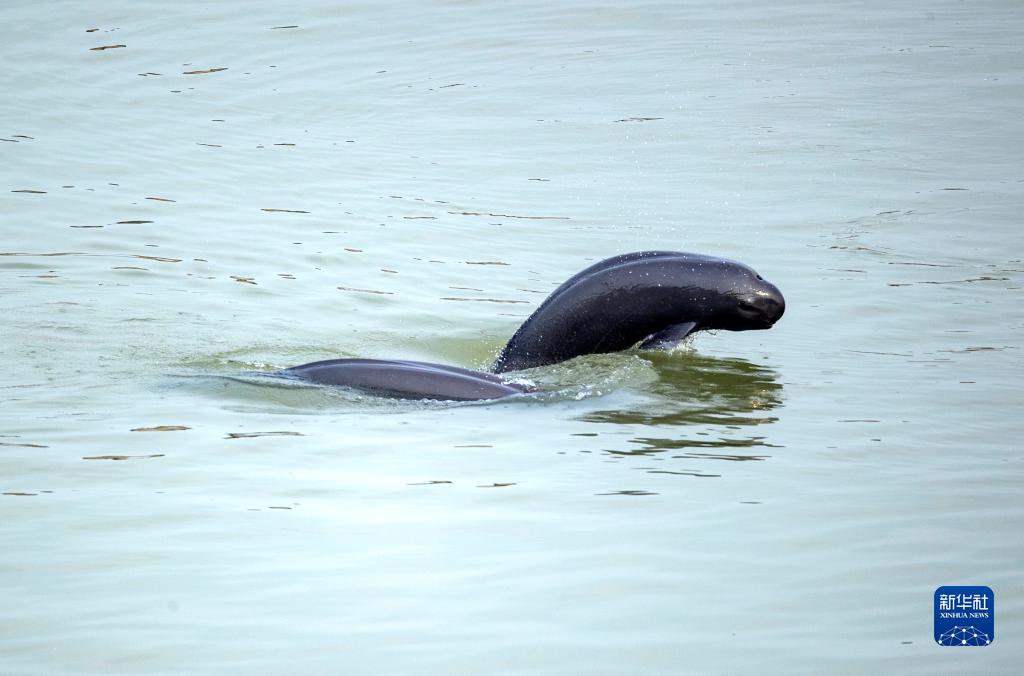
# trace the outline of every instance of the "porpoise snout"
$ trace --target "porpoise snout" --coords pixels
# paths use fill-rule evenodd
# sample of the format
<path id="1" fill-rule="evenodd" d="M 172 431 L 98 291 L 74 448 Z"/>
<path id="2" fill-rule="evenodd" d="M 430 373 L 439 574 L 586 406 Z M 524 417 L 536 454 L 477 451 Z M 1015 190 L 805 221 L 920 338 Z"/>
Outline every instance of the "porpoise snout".
<path id="1" fill-rule="evenodd" d="M 782 317 L 785 311 L 785 300 L 780 290 L 772 284 L 762 281 L 757 288 L 752 290 L 739 304 L 739 312 L 745 319 L 761 328 L 770 328 Z"/>
<path id="2" fill-rule="evenodd" d="M 755 304 L 759 311 L 767 327 L 771 327 L 784 315 L 786 305 L 784 297 L 779 289 L 770 283 L 765 282 L 763 288 L 758 290 L 755 294 Z"/>

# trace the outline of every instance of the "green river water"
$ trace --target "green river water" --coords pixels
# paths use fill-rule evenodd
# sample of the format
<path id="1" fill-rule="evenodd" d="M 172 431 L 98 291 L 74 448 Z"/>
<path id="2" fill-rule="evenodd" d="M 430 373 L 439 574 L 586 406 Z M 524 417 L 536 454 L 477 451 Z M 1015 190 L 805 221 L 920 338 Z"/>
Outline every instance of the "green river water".
<path id="1" fill-rule="evenodd" d="M 5 2 L 0 129 L 0 673 L 458 674 L 1017 673 L 1024 656 L 1024 531 L 1021 403 L 1024 245 L 1024 10 L 1019 2 L 674 2 L 134 3 Z M 244 374 L 340 356 L 419 359 L 483 369 L 542 298 L 573 273 L 606 256 L 646 249 L 697 251 L 747 262 L 785 293 L 788 313 L 771 331 L 703 333 L 674 353 L 629 352 L 587 357 L 525 374 L 552 394 L 533 399 L 465 405 L 392 401 L 323 388 L 275 386 Z M 996 640 L 986 648 L 945 649 L 932 640 L 932 593 L 941 585 L 989 585 L 996 594 Z"/>

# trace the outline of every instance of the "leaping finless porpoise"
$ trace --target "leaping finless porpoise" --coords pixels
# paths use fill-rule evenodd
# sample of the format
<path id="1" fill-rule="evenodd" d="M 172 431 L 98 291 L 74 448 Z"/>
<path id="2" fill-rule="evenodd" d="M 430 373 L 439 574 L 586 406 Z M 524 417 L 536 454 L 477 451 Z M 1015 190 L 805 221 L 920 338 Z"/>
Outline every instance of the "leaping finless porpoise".
<path id="1" fill-rule="evenodd" d="M 565 281 L 524 322 L 501 351 L 490 372 L 416 361 L 361 359 L 331 359 L 283 369 L 275 375 L 326 385 L 342 386 L 383 396 L 411 399 L 464 400 L 492 399 L 534 391 L 528 386 L 512 381 L 498 374 L 558 363 L 581 355 L 621 351 L 637 345 L 640 349 L 669 350 L 689 335 L 702 329 L 739 331 L 771 328 L 783 315 L 786 303 L 779 289 L 743 263 L 695 253 L 646 251 L 619 255 L 594 264 Z"/>

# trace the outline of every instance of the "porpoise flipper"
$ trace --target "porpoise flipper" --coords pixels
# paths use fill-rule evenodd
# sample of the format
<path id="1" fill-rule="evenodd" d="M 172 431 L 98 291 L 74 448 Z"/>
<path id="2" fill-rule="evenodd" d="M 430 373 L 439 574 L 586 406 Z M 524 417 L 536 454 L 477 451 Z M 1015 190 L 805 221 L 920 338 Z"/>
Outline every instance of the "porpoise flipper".
<path id="1" fill-rule="evenodd" d="M 694 331 L 697 325 L 697 322 L 685 322 L 672 325 L 653 334 L 644 339 L 639 345 L 639 349 L 646 350 L 669 350 L 675 347 Z"/>

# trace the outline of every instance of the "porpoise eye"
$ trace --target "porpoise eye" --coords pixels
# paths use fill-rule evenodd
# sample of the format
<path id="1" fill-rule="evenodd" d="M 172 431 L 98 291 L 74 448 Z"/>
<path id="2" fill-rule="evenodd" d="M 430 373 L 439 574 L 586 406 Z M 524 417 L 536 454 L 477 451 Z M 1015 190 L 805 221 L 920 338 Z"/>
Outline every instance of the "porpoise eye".
<path id="1" fill-rule="evenodd" d="M 763 281 L 763 277 L 759 274 L 757 274 L 756 277 L 757 280 L 762 281 Z"/>

